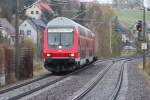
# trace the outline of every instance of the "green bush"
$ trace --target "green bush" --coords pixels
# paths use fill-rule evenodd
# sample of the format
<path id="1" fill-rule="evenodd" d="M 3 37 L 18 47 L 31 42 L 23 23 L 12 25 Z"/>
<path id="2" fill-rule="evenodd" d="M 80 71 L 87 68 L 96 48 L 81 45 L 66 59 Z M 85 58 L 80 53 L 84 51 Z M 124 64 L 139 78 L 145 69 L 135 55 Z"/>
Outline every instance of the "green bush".
<path id="1" fill-rule="evenodd" d="M 120 56 L 121 52 L 121 46 L 122 44 L 121 37 L 118 33 L 114 32 L 112 34 L 112 55 L 113 57 L 118 56 Z"/>

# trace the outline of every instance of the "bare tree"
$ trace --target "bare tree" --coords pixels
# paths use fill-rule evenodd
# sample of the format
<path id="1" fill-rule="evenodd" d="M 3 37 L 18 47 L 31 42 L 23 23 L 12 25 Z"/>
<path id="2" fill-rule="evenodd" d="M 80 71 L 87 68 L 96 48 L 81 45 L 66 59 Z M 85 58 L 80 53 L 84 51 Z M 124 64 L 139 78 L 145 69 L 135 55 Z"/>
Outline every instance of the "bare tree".
<path id="1" fill-rule="evenodd" d="M 95 1 L 96 2 L 92 2 L 89 6 L 88 4 L 86 14 L 85 20 L 90 19 L 90 21 L 85 25 L 87 26 L 94 32 L 95 32 L 97 40 L 97 54 L 100 58 L 101 56 L 106 57 L 111 56 L 112 52 L 112 46 L 111 48 L 112 44 L 111 41 L 112 29 L 112 25 L 111 20 L 113 16 L 114 15 L 112 10 L 110 6 L 103 6 L 98 3 Z"/>

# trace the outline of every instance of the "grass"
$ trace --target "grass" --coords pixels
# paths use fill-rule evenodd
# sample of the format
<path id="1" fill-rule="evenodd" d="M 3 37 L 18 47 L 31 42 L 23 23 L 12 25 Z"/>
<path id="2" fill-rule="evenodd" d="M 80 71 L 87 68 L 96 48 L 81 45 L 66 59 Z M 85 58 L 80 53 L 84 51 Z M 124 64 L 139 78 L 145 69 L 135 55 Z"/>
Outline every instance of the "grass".
<path id="1" fill-rule="evenodd" d="M 114 11 L 116 15 L 117 16 L 118 16 L 119 21 L 125 23 L 129 28 L 133 28 L 131 27 L 139 20 L 143 20 L 143 10 L 139 10 L 138 8 L 136 9 L 114 9 Z M 149 22 L 150 22 L 150 11 L 146 11 L 146 21 Z"/>
<path id="2" fill-rule="evenodd" d="M 124 57 L 128 56 L 132 56 L 136 54 L 136 51 L 126 50 L 122 50 L 121 55 L 122 56 L 126 56 Z"/>
<path id="3" fill-rule="evenodd" d="M 147 60 L 146 69 L 143 70 L 143 63 L 139 64 L 140 73 L 142 74 L 144 78 L 147 82 L 150 88 L 150 62 L 148 61 Z"/>
<path id="4" fill-rule="evenodd" d="M 33 74 L 35 76 L 44 75 L 42 74 L 49 73 L 44 67 L 42 63 L 37 62 L 34 60 Z"/>

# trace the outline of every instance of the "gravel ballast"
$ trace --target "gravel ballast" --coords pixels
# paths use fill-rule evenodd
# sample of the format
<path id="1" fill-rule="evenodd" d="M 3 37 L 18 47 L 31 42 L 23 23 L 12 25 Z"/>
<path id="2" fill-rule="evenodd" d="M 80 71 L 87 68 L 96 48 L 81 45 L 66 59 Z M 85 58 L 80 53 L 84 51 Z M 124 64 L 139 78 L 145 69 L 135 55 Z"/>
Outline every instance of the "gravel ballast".
<path id="1" fill-rule="evenodd" d="M 150 100 L 150 88 L 149 88 L 147 83 L 146 82 L 146 81 L 140 72 L 138 68 L 139 64 L 138 62 L 141 62 L 138 60 L 134 60 L 136 61 L 133 61 L 129 63 L 128 64 L 127 70 L 129 71 L 127 71 L 128 75 L 128 87 L 127 96 L 126 100 Z"/>
<path id="2" fill-rule="evenodd" d="M 120 62 L 115 63 L 105 75 L 101 81 L 100 79 L 100 82 L 87 94 L 81 99 L 83 100 L 108 100 L 115 88 L 118 78 L 118 77 L 121 67 L 123 63 L 123 61 L 118 61 Z"/>
<path id="3" fill-rule="evenodd" d="M 21 98 L 21 100 L 67 100 L 80 90 L 100 72 L 108 65 L 109 65 L 113 62 L 110 61 L 106 61 L 104 62 L 100 62 L 95 64 L 91 64 L 90 67 L 80 72 L 78 72 L 52 85 L 42 89 L 29 95 L 25 97 Z M 121 88 L 119 92 L 119 94 L 116 100 L 150 100 L 150 89 L 147 84 L 146 81 L 140 72 L 138 67 L 141 60 L 133 60 L 125 63 L 124 66 L 123 80 Z M 99 83 L 81 99 L 84 100 L 108 100 L 116 86 L 117 81 L 119 76 L 118 77 L 122 64 L 124 63 L 124 59 L 120 61 L 116 62 L 105 75 Z M 0 95 L 0 100 L 6 100 L 7 98 L 25 91 L 29 91 L 29 90 L 45 83 L 46 82 L 51 81 L 55 79 L 61 77 L 59 76 L 54 76 L 41 80 L 44 82 L 39 82 L 32 84 L 28 85 L 27 87 L 23 87 L 17 90 L 10 92 L 6 94 Z"/>
<path id="4" fill-rule="evenodd" d="M 74 94 L 72 93 L 74 93 L 82 87 L 88 82 L 100 71 L 111 62 L 104 62 L 97 65 L 90 65 L 90 67 L 83 71 L 82 71 L 70 76 L 68 80 L 62 80 L 61 84 L 60 82 L 41 90 L 42 91 L 37 91 L 37 93 L 32 94 L 27 97 L 22 98 L 22 100 L 41 100 L 39 99 L 46 100 L 68 100 L 66 99 Z"/>

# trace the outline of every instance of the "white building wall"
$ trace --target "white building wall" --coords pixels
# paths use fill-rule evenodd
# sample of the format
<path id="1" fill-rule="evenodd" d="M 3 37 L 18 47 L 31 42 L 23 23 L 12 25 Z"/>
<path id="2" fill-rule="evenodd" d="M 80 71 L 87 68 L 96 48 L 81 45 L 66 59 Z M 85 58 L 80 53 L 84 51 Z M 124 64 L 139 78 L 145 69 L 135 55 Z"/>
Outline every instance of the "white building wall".
<path id="1" fill-rule="evenodd" d="M 32 7 L 26 10 L 26 15 L 31 18 L 36 19 L 40 19 L 42 16 L 42 11 L 35 5 L 32 6 Z"/>
<path id="2" fill-rule="evenodd" d="M 122 41 L 124 42 L 129 41 L 129 37 L 125 34 L 122 34 Z"/>
<path id="3" fill-rule="evenodd" d="M 30 25 L 28 21 L 26 21 L 20 25 L 19 28 L 19 32 L 23 31 L 25 37 L 28 37 L 32 39 L 35 44 L 37 41 L 37 33 L 36 29 L 32 28 L 34 27 Z M 28 34 L 31 33 L 30 35 Z M 29 33 L 29 31 L 30 31 L 30 32 Z"/>
<path id="4" fill-rule="evenodd" d="M 150 42 L 150 33 L 147 33 L 148 39 Z"/>

